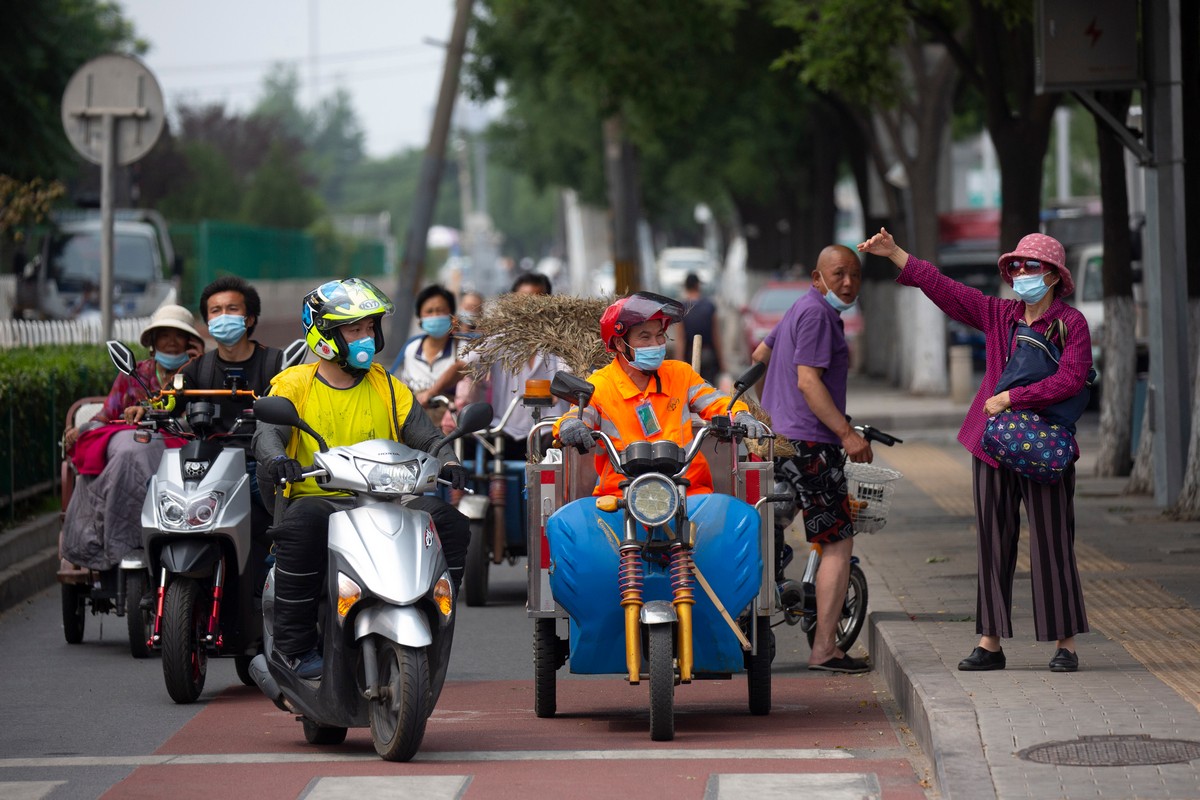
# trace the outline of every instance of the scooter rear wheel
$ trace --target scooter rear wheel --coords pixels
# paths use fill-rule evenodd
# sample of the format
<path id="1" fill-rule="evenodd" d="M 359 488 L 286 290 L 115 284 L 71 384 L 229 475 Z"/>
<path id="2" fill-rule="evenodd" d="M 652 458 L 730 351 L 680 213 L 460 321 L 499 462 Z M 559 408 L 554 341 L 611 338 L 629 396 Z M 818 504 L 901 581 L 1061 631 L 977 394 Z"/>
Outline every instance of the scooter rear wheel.
<path id="1" fill-rule="evenodd" d="M 845 601 L 835 634 L 836 647 L 845 653 L 853 646 L 864 624 L 867 612 L 868 590 L 866 577 L 858 565 L 851 563 Z M 811 648 L 815 637 L 815 627 L 807 632 L 808 641 Z"/>
<path id="2" fill-rule="evenodd" d="M 148 579 L 145 571 L 130 571 L 125 576 L 125 609 L 128 635 L 131 654 L 133 658 L 144 659 L 149 657 L 151 650 L 148 641 L 153 619 L 151 610 L 142 608 L 142 601 L 148 589 Z"/>
<path id="3" fill-rule="evenodd" d="M 201 587 L 194 579 L 178 578 L 168 585 L 164 601 L 162 632 L 162 662 L 166 687 L 171 698 L 178 704 L 192 703 L 200 696 L 205 683 L 208 657 L 203 641 L 207 625 L 207 610 L 204 603 L 198 602 Z"/>
<path id="4" fill-rule="evenodd" d="M 491 558 L 488 545 L 489 534 L 488 527 L 483 521 L 471 521 L 470 526 L 470 538 L 468 546 L 463 579 L 463 595 L 469 607 L 486 606 L 488 598 Z M 489 509 L 486 517 L 490 519 L 493 510 Z"/>
<path id="5" fill-rule="evenodd" d="M 371 700 L 369 708 L 370 729 L 376 751 L 383 759 L 391 761 L 409 761 L 416 753 L 423 739 L 427 720 L 432 712 L 432 696 L 427 654 L 423 648 L 408 647 L 381 637 L 376 637 L 380 696 Z"/>
<path id="6" fill-rule="evenodd" d="M 86 621 L 86 604 L 87 592 L 85 588 L 78 584 L 68 583 L 62 583 L 61 588 L 63 631 L 65 640 L 69 644 L 80 644 L 83 639 Z"/>
<path id="7" fill-rule="evenodd" d="M 670 624 L 657 624 L 649 626 L 649 638 L 648 655 L 650 684 L 649 688 L 650 700 L 650 733 L 652 741 L 671 741 L 674 737 L 674 689 L 675 679 L 674 656 L 674 626 Z"/>
<path id="8" fill-rule="evenodd" d="M 347 734 L 347 728 L 341 727 L 322 726 L 306 718 L 301 718 L 305 739 L 309 744 L 318 745 L 339 745 L 345 741 Z"/>

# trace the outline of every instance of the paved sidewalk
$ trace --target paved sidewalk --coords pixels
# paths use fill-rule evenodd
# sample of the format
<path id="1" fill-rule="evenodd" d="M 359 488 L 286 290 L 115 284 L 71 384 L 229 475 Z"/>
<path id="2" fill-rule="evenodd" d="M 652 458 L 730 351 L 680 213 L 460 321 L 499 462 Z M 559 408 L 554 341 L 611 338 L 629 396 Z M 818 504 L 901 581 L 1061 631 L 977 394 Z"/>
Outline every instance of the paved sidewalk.
<path id="1" fill-rule="evenodd" d="M 1077 637 L 1080 672 L 1062 675 L 1047 671 L 1054 644 L 1034 641 L 1027 541 L 1023 541 L 1014 590 L 1014 638 L 1003 642 L 1008 669 L 994 672 L 958 672 L 955 665 L 975 647 L 976 549 L 970 485 L 970 456 L 954 439 L 967 408 L 946 398 L 914 398 L 878 382 L 857 377 L 851 381 L 848 411 L 854 418 L 905 438 L 904 445 L 876 448 L 876 462 L 903 471 L 887 526 L 877 534 L 860 536 L 855 545 L 870 586 L 868 649 L 936 770 L 937 789 L 942 798 L 1200 798 L 1200 749 L 1200 742 L 1200 542 L 1200 524 L 1166 519 L 1148 497 L 1122 495 L 1124 480 L 1092 478 L 1098 420 L 1092 411 L 1080 422 L 1081 453 L 1076 494 L 1077 553 L 1092 632 Z M 1024 750 L 1054 744 L 1038 754 Z"/>

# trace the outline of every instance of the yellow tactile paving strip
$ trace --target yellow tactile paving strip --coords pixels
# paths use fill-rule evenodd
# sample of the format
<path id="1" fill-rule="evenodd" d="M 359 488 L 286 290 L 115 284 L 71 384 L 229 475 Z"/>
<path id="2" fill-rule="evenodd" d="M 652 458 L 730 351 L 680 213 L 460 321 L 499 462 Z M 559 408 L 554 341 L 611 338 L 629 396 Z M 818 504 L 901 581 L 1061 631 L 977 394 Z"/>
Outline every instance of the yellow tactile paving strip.
<path id="1" fill-rule="evenodd" d="M 918 488 L 947 513 L 958 516 L 974 516 L 970 469 L 935 445 L 915 442 L 889 449 L 881 447 L 874 448 L 878 461 L 903 473 L 904 479 Z"/>

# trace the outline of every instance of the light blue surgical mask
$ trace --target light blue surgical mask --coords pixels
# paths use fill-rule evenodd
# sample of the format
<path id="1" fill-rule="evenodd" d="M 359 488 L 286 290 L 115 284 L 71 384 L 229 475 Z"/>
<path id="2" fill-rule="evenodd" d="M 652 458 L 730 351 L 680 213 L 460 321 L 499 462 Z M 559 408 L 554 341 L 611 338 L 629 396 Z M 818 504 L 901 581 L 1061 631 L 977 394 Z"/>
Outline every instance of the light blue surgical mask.
<path id="1" fill-rule="evenodd" d="M 1051 287 L 1043 282 L 1043 275 L 1020 275 L 1013 279 L 1013 290 L 1023 302 L 1030 304 L 1036 303 L 1044 297 Z"/>
<path id="2" fill-rule="evenodd" d="M 479 321 L 479 315 L 477 312 L 459 311 L 458 318 L 461 325 L 469 327 L 475 327 Z"/>
<path id="3" fill-rule="evenodd" d="M 666 343 L 660 345 L 637 348 L 631 348 L 635 357 L 629 362 L 636 368 L 644 372 L 651 372 L 657 370 L 664 363 L 666 352 Z"/>
<path id="4" fill-rule="evenodd" d="M 373 361 L 376 352 L 374 336 L 369 336 L 348 343 L 347 366 L 357 369 L 369 369 Z"/>
<path id="5" fill-rule="evenodd" d="M 450 331 L 452 323 L 450 315 L 428 316 L 420 319 L 420 327 L 430 336 L 437 338 L 447 335 Z"/>
<path id="6" fill-rule="evenodd" d="M 246 321 L 244 316 L 223 314 L 209 320 L 207 324 L 209 332 L 218 343 L 227 346 L 231 346 L 237 343 L 246 334 Z"/>
<path id="7" fill-rule="evenodd" d="M 188 353 L 171 354 L 155 351 L 154 356 L 157 363 L 168 371 L 175 371 L 188 361 L 190 357 Z"/>

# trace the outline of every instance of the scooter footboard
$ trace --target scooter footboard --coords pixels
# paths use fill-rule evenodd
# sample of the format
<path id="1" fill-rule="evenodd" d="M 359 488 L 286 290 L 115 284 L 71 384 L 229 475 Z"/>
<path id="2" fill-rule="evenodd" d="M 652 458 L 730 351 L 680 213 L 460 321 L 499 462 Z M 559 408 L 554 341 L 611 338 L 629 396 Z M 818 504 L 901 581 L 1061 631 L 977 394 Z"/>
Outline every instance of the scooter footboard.
<path id="1" fill-rule="evenodd" d="M 570 671 L 583 674 L 618 674 L 625 671 L 624 620 L 618 581 L 619 542 L 623 524 L 622 512 L 600 512 L 591 497 L 572 502 L 555 513 L 547 523 L 546 532 L 550 550 L 550 584 L 554 597 L 570 615 Z M 760 587 L 762 560 L 758 515 L 750 505 L 726 495 L 701 495 L 688 498 L 689 516 L 698 525 L 694 562 L 727 612 L 735 618 L 750 606 Z M 742 671 L 744 663 L 740 641 L 699 581 L 694 581 L 693 638 L 694 660 L 696 672 L 729 673 Z M 643 562 L 643 602 L 673 599 L 669 575 L 661 565 Z"/>

